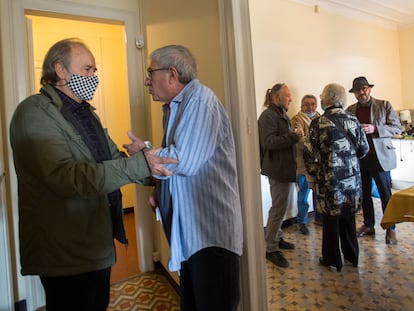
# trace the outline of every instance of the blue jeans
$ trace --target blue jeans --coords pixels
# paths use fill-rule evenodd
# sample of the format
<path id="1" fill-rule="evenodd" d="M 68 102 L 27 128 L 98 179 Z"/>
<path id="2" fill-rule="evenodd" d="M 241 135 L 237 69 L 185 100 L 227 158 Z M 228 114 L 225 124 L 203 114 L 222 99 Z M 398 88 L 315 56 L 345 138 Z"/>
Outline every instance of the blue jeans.
<path id="1" fill-rule="evenodd" d="M 297 218 L 297 222 L 301 224 L 307 224 L 308 222 L 308 213 L 309 207 L 308 198 L 310 191 L 309 184 L 307 180 L 306 179 L 305 175 L 299 174 L 297 174 L 297 183 L 299 190 L 298 189 L 297 205 L 298 211 Z"/>

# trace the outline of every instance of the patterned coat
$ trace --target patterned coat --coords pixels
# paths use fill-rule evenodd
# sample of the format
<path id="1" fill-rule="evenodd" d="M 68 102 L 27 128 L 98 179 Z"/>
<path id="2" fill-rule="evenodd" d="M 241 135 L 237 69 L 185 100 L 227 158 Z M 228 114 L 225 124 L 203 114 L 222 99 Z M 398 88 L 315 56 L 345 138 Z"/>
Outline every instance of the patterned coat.
<path id="1" fill-rule="evenodd" d="M 364 157 L 368 153 L 369 147 L 366 137 L 356 117 L 346 112 L 341 107 L 329 106 L 321 117 L 313 120 L 310 127 L 310 132 L 309 143 L 306 143 L 304 153 L 305 164 L 309 173 L 315 177 L 316 181 L 316 189 L 318 196 L 318 202 L 317 207 L 321 213 L 333 216 L 344 215 L 349 215 L 355 213 L 361 205 L 362 195 L 361 180 L 359 162 L 359 158 Z M 331 120 L 343 127 L 349 138 L 349 140 L 343 133 Z"/>

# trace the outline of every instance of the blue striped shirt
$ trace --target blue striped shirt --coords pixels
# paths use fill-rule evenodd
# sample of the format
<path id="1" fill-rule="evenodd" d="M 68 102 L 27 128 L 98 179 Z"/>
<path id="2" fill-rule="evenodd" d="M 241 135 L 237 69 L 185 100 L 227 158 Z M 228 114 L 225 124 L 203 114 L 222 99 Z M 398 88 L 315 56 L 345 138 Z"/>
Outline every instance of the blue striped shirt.
<path id="1" fill-rule="evenodd" d="M 160 156 L 170 157 L 178 159 L 179 163 L 175 165 L 165 165 L 175 174 L 170 177 L 170 192 L 172 196 L 173 214 L 171 234 L 169 267 L 170 271 L 176 271 L 180 269 L 181 262 L 187 260 L 196 252 L 207 247 L 221 247 L 240 255 L 242 254 L 242 228 L 241 209 L 236 166 L 235 147 L 229 118 L 219 100 L 211 90 L 194 78 L 170 103 L 170 117 L 167 128 L 166 141 L 171 143 L 160 151 Z M 177 112 L 178 106 L 186 103 L 186 107 L 175 130 L 174 137 L 169 137 Z"/>

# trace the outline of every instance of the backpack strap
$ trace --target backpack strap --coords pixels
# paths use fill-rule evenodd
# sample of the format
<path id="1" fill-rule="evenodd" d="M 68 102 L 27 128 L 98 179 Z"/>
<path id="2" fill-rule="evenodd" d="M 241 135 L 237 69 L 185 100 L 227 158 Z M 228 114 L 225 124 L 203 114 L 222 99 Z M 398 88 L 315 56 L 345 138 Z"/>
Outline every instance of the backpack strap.
<path id="1" fill-rule="evenodd" d="M 357 150 L 357 148 L 354 141 L 352 141 L 348 134 L 340 123 L 335 120 L 332 116 L 328 114 L 324 114 L 325 117 L 331 121 L 350 143 L 353 147 L 356 152 Z"/>

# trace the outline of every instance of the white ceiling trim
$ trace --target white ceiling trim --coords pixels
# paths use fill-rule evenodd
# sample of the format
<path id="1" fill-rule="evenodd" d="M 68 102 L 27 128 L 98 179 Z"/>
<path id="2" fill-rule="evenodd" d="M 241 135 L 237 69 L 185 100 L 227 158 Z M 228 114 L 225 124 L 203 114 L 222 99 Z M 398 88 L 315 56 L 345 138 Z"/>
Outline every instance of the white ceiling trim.
<path id="1" fill-rule="evenodd" d="M 414 25 L 414 1 L 410 0 L 330 0 L 287 0 L 290 1 L 300 3 L 312 7 L 321 13 L 325 10 L 339 15 L 380 25 L 389 28 L 395 29 L 408 27 Z"/>

